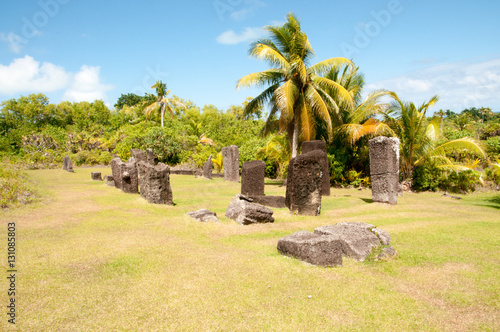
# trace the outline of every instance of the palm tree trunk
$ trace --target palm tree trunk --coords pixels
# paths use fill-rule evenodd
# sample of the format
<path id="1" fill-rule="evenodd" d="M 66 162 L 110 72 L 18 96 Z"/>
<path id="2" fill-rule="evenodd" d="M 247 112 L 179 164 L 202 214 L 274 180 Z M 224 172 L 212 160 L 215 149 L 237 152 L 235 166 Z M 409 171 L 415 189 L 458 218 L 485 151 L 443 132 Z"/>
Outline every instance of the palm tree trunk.
<path id="1" fill-rule="evenodd" d="M 292 146 L 292 158 L 294 158 L 296 157 L 298 152 L 299 130 L 299 125 L 297 119 L 296 120 L 295 118 L 293 127 Z"/>
<path id="2" fill-rule="evenodd" d="M 160 106 L 161 116 L 161 127 L 165 126 L 164 125 L 164 114 L 165 108 L 163 103 L 162 102 Z"/>

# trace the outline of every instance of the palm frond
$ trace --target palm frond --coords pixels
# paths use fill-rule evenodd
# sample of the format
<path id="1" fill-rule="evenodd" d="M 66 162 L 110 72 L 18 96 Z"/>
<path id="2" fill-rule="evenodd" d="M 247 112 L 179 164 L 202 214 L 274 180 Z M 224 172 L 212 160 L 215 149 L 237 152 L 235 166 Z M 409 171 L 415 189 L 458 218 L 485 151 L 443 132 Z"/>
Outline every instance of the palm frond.
<path id="1" fill-rule="evenodd" d="M 245 76 L 238 80 L 236 88 L 238 89 L 242 87 L 261 86 L 265 86 L 274 84 L 278 83 L 283 80 L 284 76 L 282 70 L 273 68 L 265 71 L 253 73 Z"/>
<path id="2" fill-rule="evenodd" d="M 342 57 L 334 57 L 336 58 L 332 58 L 321 61 L 312 66 L 308 68 L 309 73 L 320 76 L 324 76 L 334 68 L 339 68 L 344 65 L 349 67 L 354 65 L 352 61 L 346 58 Z"/>

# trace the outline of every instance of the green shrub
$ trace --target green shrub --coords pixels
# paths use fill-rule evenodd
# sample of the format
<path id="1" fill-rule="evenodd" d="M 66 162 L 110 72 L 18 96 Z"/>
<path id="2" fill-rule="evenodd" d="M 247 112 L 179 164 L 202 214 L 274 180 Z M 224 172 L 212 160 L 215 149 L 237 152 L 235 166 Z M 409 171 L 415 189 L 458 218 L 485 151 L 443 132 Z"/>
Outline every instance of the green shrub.
<path id="1" fill-rule="evenodd" d="M 476 190 L 476 186 L 480 183 L 480 174 L 473 170 L 468 170 L 464 171 L 458 172 L 453 171 L 444 179 L 441 181 L 440 185 L 441 189 L 451 192 L 460 193 L 464 193 L 473 192 Z"/>
<path id="2" fill-rule="evenodd" d="M 0 208 L 6 208 L 11 207 L 17 204 L 28 204 L 37 201 L 39 197 L 38 191 L 30 183 L 27 175 L 19 165 L 12 165 L 5 161 L 0 162 Z"/>
<path id="3" fill-rule="evenodd" d="M 416 166 L 416 167 L 412 174 L 412 188 L 417 191 L 435 191 L 439 188 L 440 184 L 443 180 L 444 174 L 443 170 L 439 168 L 432 164 L 424 164 Z"/>
<path id="4" fill-rule="evenodd" d="M 494 136 L 496 137 L 492 137 L 488 138 L 486 142 L 487 152 L 490 157 L 491 158 L 495 159 L 495 157 L 500 157 L 500 136 Z"/>
<path id="5" fill-rule="evenodd" d="M 167 163 L 170 165 L 174 165 L 180 163 L 180 154 L 182 151 L 182 146 L 179 134 L 169 127 L 154 127 L 147 132 L 143 139 L 143 145 L 148 148 L 152 149 L 159 162 Z M 205 159 L 205 162 L 208 158 L 208 154 Z"/>

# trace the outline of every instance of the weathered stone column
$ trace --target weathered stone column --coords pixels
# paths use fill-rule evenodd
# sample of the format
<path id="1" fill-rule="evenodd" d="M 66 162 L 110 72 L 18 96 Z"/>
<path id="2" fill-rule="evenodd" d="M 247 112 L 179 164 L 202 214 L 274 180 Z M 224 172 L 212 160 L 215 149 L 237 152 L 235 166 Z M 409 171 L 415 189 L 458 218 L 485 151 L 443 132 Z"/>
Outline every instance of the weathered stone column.
<path id="1" fill-rule="evenodd" d="M 139 149 L 131 149 L 131 157 L 134 157 L 138 163 L 141 161 L 147 161 L 147 157 L 145 152 Z"/>
<path id="2" fill-rule="evenodd" d="M 222 150 L 223 159 L 224 179 L 227 181 L 239 182 L 239 149 L 237 145 L 232 145 L 229 147 L 223 147 Z"/>
<path id="3" fill-rule="evenodd" d="M 155 163 L 155 156 L 153 150 L 149 148 L 146 149 L 147 158 L 147 162 L 152 165 L 156 164 Z"/>
<path id="4" fill-rule="evenodd" d="M 67 171 L 70 172 L 74 172 L 73 167 L 72 161 L 71 160 L 69 156 L 65 156 L 63 163 L 63 167 L 62 169 Z"/>
<path id="5" fill-rule="evenodd" d="M 121 190 L 126 193 L 138 193 L 138 172 L 135 158 L 132 157 L 125 163 L 122 162 L 119 166 L 120 166 L 120 174 Z"/>
<path id="6" fill-rule="evenodd" d="M 249 197 L 260 196 L 264 196 L 264 187 L 265 167 L 266 165 L 264 161 L 260 160 L 250 161 L 244 162 L 242 166 L 241 179 L 241 194 Z"/>
<path id="7" fill-rule="evenodd" d="M 173 205 L 173 197 L 169 179 L 170 173 L 170 167 L 160 162 L 155 166 L 154 166 L 144 161 L 138 163 L 139 172 L 141 179 L 140 195 L 150 203 Z"/>
<path id="8" fill-rule="evenodd" d="M 311 215 L 316 216 L 320 214 L 321 207 L 322 177 L 321 159 L 323 158 L 323 151 L 314 150 L 308 153 L 300 155 L 290 160 L 288 170 L 286 193 L 286 204 L 292 214 L 307 215 Z"/>
<path id="9" fill-rule="evenodd" d="M 302 154 L 308 153 L 312 151 L 318 150 L 323 152 L 323 156 L 320 161 L 321 166 L 323 175 L 322 182 L 322 196 L 329 196 L 330 194 L 329 164 L 327 155 L 326 144 L 323 140 L 313 140 L 311 141 L 306 141 L 302 142 L 301 150 L 302 148 Z"/>
<path id="10" fill-rule="evenodd" d="M 212 156 L 211 154 L 208 158 L 208 160 L 204 163 L 203 168 L 203 177 L 205 177 L 207 179 L 212 179 L 212 171 L 213 167 L 212 162 Z"/>
<path id="11" fill-rule="evenodd" d="M 370 168 L 372 188 L 372 198 L 374 202 L 379 202 L 393 204 L 393 205 L 397 204 L 397 200 L 399 184 L 399 147 L 400 143 L 398 138 L 381 136 L 371 139 L 369 142 Z"/>
<path id="12" fill-rule="evenodd" d="M 114 182 L 115 187 L 119 189 L 121 189 L 121 166 L 119 166 L 123 163 L 119 157 L 112 159 L 112 162 L 111 160 L 110 164 L 112 171 L 112 175 Z"/>

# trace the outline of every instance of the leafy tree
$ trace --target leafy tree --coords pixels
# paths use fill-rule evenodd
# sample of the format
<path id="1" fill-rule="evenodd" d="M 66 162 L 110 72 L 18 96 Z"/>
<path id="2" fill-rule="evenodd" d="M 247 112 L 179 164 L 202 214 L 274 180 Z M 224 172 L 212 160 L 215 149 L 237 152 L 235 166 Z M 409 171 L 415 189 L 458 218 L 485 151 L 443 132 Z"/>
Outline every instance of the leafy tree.
<path id="1" fill-rule="evenodd" d="M 117 110 L 121 110 L 126 104 L 130 107 L 147 102 L 148 105 L 157 100 L 154 96 L 155 95 L 147 94 L 144 96 L 140 96 L 133 93 L 132 93 L 125 94 L 121 94 L 114 106 Z"/>
<path id="2" fill-rule="evenodd" d="M 252 44 L 249 51 L 250 55 L 268 62 L 272 68 L 261 72 L 250 74 L 240 79 L 237 84 L 237 88 L 252 86 L 268 86 L 262 93 L 250 101 L 245 108 L 245 114 L 253 113 L 258 108 L 268 102 L 271 110 L 267 120 L 274 119 L 274 115 L 279 113 L 280 128 L 287 131 L 292 153 L 292 157 L 296 157 L 299 144 L 299 134 L 302 134 L 301 140 L 309 140 L 315 137 L 316 124 L 313 120 L 314 115 L 326 123 L 328 133 L 332 133 L 330 113 L 331 109 L 338 111 L 339 107 L 325 90 L 330 89 L 343 97 L 348 103 L 353 103 L 351 95 L 338 83 L 320 75 L 329 71 L 332 66 L 352 63 L 346 58 L 332 58 L 308 67 L 310 61 L 314 53 L 307 36 L 301 29 L 300 23 L 296 17 L 291 13 L 286 16 L 287 22 L 281 26 L 266 26 L 271 38 L 258 40 Z"/>

